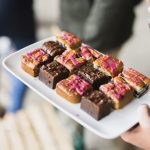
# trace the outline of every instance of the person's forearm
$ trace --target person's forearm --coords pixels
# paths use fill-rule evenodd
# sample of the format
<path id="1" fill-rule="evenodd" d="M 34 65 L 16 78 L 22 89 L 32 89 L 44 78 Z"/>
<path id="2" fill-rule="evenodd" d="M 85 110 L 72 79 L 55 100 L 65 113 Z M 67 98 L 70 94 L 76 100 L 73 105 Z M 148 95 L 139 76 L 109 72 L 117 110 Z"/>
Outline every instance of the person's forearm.
<path id="1" fill-rule="evenodd" d="M 150 150 L 150 110 L 148 106 L 147 105 L 143 105 L 138 109 L 139 119 L 139 125 L 136 127 L 126 132 L 121 135 L 122 139 L 128 143 L 132 144 L 136 146 L 145 150 Z"/>

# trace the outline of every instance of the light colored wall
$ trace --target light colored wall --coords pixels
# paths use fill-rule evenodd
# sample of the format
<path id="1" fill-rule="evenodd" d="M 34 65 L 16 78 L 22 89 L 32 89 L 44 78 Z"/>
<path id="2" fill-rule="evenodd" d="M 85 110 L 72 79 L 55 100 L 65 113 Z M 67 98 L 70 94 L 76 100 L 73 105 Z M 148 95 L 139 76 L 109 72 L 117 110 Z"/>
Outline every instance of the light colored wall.
<path id="1" fill-rule="evenodd" d="M 34 0 L 34 8 L 36 17 L 39 22 L 54 22 L 54 23 L 58 21 L 59 17 L 59 6 L 60 0 Z"/>

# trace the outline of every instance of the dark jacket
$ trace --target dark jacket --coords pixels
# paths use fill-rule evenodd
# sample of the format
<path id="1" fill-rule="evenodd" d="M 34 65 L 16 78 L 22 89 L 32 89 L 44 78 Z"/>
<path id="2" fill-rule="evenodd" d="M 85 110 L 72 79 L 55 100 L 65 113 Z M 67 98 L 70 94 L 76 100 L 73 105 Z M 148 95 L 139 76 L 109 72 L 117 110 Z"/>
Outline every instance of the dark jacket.
<path id="1" fill-rule="evenodd" d="M 132 32 L 132 28 L 134 20 L 135 15 L 134 14 L 134 7 L 141 1 L 139 0 L 61 0 L 61 15 L 60 26 L 62 30 L 66 30 L 73 33 L 77 35 L 81 38 L 87 43 L 99 50 L 104 50 L 116 48 L 120 46 L 131 36 Z"/>

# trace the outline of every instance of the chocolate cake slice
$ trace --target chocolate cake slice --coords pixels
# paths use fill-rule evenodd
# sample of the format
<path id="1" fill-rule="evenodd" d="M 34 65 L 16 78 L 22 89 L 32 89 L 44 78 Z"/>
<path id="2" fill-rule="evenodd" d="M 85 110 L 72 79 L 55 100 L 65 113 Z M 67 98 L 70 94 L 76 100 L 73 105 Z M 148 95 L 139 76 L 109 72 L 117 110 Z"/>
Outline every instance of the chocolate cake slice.
<path id="1" fill-rule="evenodd" d="M 100 85 L 101 85 L 108 82 L 111 78 L 111 77 L 106 75 L 102 72 L 94 68 L 92 63 L 88 62 L 82 66 L 78 69 L 77 74 L 85 80 L 89 82 L 93 87 L 94 89 L 98 89 Z"/>
<path id="2" fill-rule="evenodd" d="M 47 41 L 46 43 L 45 41 L 42 47 L 43 50 L 47 53 L 54 58 L 54 57 L 63 53 L 66 49 L 57 42 L 51 41 Z"/>
<path id="3" fill-rule="evenodd" d="M 57 83 L 62 80 L 68 77 L 69 75 L 69 70 L 64 67 L 64 66 L 60 64 L 56 61 L 54 61 L 50 63 L 42 66 L 40 70 L 39 77 L 39 79 L 43 82 L 49 87 L 53 89 L 55 89 Z"/>
<path id="4" fill-rule="evenodd" d="M 107 98 L 105 94 L 100 91 L 96 90 L 88 93 L 84 96 L 82 96 L 81 103 L 81 109 L 82 109 L 90 115 L 97 120 L 99 120 L 107 115 L 111 112 L 111 100 L 108 98 Z"/>

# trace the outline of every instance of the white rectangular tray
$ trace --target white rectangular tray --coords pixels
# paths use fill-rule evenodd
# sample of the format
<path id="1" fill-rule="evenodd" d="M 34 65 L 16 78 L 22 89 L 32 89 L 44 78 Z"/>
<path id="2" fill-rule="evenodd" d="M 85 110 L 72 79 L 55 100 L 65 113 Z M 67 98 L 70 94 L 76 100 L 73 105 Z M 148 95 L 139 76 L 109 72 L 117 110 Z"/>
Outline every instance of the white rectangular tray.
<path id="1" fill-rule="evenodd" d="M 137 123 L 137 110 L 138 106 L 144 103 L 149 104 L 150 106 L 150 91 L 148 91 L 145 95 L 138 99 L 134 100 L 122 109 L 114 111 L 109 115 L 105 117 L 99 121 L 97 121 L 80 109 L 80 104 L 73 104 L 60 97 L 60 96 L 56 94 L 55 90 L 53 90 L 49 88 L 45 85 L 37 78 L 32 77 L 23 71 L 20 66 L 20 59 L 21 55 L 36 48 L 41 47 L 44 41 L 51 40 L 54 38 L 50 37 L 22 49 L 10 55 L 4 59 L 3 64 L 6 69 L 20 80 L 46 100 L 55 106 L 73 119 L 85 127 L 101 137 L 102 137 L 106 139 L 110 139 L 118 137 L 119 135 L 127 130 Z"/>

